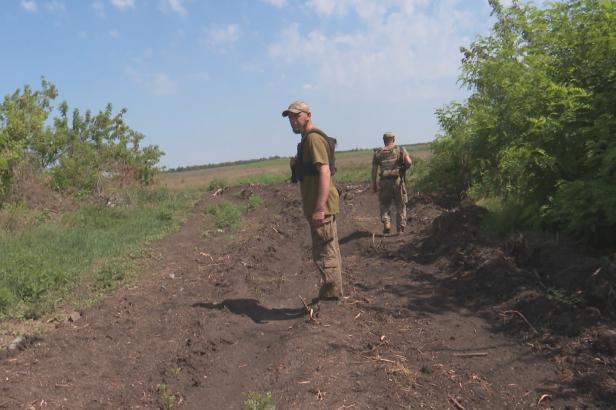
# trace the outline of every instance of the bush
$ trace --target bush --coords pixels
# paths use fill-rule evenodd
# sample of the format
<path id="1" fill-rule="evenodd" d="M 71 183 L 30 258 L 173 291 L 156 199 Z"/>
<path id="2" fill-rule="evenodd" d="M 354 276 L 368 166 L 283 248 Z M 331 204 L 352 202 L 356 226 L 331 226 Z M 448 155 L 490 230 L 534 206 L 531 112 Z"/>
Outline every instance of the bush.
<path id="1" fill-rule="evenodd" d="M 256 195 L 252 195 L 248 198 L 246 207 L 248 211 L 252 211 L 256 209 L 263 202 L 262 198 Z"/>
<path id="2" fill-rule="evenodd" d="M 128 126 L 124 120 L 125 109 L 114 115 L 111 103 L 95 115 L 87 110 L 83 116 L 77 108 L 70 115 L 68 105 L 65 101 L 58 105 L 59 116 L 50 120 L 49 116 L 54 110 L 52 103 L 57 96 L 57 91 L 54 85 L 42 79 L 41 90 L 34 91 L 28 86 L 5 97 L 0 106 L 0 200 L 5 199 L 15 179 L 16 165 L 27 159 L 32 161 L 40 172 L 48 172 L 52 177 L 52 184 L 55 189 L 72 193 L 99 193 L 109 186 L 128 186 L 133 184 L 150 185 L 157 171 L 156 165 L 163 154 L 157 146 L 140 146 L 144 136 Z"/>
<path id="3" fill-rule="evenodd" d="M 215 191 L 219 189 L 224 189 L 229 187 L 228 183 L 223 179 L 215 178 L 210 181 L 210 182 L 207 187 L 207 191 Z"/>
<path id="4" fill-rule="evenodd" d="M 210 205 L 207 209 L 207 213 L 214 217 L 215 226 L 220 229 L 224 229 L 235 230 L 239 228 L 241 220 L 241 209 L 236 205 L 228 201 L 224 201 L 214 205 Z"/>
<path id="5" fill-rule="evenodd" d="M 496 21 L 489 36 L 478 37 L 468 48 L 463 48 L 461 82 L 473 92 L 464 103 L 454 103 L 436 112 L 443 132 L 433 144 L 434 153 L 427 175 L 418 182 L 419 189 L 432 191 L 456 202 L 470 196 L 476 198 L 499 198 L 502 202 L 516 204 L 518 220 L 535 224 L 540 218 L 543 227 L 560 230 L 587 240 L 598 236 L 616 246 L 614 231 L 614 202 L 616 187 L 616 115 L 610 107 L 616 106 L 616 85 L 613 68 L 616 64 L 616 26 L 616 3 L 591 0 L 567 0 L 548 4 L 540 8 L 515 1 L 511 7 L 504 7 L 497 1 L 490 1 Z M 530 212 L 535 212 L 538 218 L 526 218 Z"/>

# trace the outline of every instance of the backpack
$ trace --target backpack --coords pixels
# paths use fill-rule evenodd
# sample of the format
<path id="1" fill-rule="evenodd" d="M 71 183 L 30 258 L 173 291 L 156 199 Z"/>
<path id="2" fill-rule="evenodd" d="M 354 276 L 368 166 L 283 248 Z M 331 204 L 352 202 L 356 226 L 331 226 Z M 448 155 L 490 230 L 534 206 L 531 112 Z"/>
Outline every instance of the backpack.
<path id="1" fill-rule="evenodd" d="M 397 178 L 403 176 L 402 170 L 404 162 L 403 155 L 403 150 L 398 146 L 396 145 L 392 148 L 383 148 L 377 151 L 376 155 L 379 161 L 381 169 L 381 178 Z"/>

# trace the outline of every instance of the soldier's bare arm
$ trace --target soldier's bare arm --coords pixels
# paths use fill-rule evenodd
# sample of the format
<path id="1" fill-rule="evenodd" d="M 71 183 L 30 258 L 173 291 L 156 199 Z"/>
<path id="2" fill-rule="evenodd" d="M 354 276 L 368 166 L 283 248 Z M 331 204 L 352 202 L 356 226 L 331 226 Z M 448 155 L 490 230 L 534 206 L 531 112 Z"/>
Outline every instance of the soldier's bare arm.
<path id="1" fill-rule="evenodd" d="M 318 174 L 319 179 L 318 186 L 318 192 L 314 211 L 312 217 L 312 224 L 315 228 L 323 225 L 325 214 L 325 207 L 329 193 L 331 172 L 328 164 L 322 164 L 315 164 Z"/>

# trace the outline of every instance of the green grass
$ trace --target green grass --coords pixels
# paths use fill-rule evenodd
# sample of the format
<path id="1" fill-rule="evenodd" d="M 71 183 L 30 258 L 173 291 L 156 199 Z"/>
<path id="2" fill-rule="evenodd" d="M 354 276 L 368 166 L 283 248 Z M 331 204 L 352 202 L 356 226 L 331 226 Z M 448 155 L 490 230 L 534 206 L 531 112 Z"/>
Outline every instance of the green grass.
<path id="1" fill-rule="evenodd" d="M 132 196 L 134 202 L 128 207 L 85 206 L 54 219 L 14 232 L 0 231 L 0 314 L 20 318 L 36 318 L 52 307 L 84 280 L 94 280 L 96 289 L 107 289 L 128 276 L 134 269 L 143 253 L 143 248 L 147 242 L 158 238 L 176 226 L 184 217 L 196 198 L 196 191 L 174 192 L 162 189 L 139 192 Z"/>
<path id="2" fill-rule="evenodd" d="M 262 204 L 263 200 L 262 198 L 256 195 L 253 195 L 248 198 L 246 208 L 248 211 L 252 211 L 256 209 Z"/>
<path id="3" fill-rule="evenodd" d="M 290 179 L 290 170 L 289 173 L 266 173 L 258 174 L 240 178 L 235 181 L 235 184 L 240 185 L 246 184 L 265 185 L 269 185 L 283 182 Z"/>
<path id="4" fill-rule="evenodd" d="M 350 167 L 338 168 L 334 177 L 334 180 L 339 183 L 363 182 L 367 182 L 371 180 L 371 168 L 366 166 L 356 166 L 354 167 Z"/>
<path id="5" fill-rule="evenodd" d="M 275 410 L 275 406 L 273 402 L 273 398 L 271 392 L 262 393 L 256 392 L 249 392 L 244 394 L 247 398 L 243 405 L 243 410 Z"/>
<path id="6" fill-rule="evenodd" d="M 240 206 L 229 201 L 220 201 L 222 202 L 208 206 L 205 212 L 213 217 L 215 226 L 219 229 L 235 231 L 239 228 L 241 221 L 242 209 Z"/>
<path id="7" fill-rule="evenodd" d="M 229 186 L 228 182 L 224 179 L 219 178 L 215 178 L 210 181 L 210 182 L 207 187 L 207 191 L 214 191 L 218 189 L 223 189 Z"/>

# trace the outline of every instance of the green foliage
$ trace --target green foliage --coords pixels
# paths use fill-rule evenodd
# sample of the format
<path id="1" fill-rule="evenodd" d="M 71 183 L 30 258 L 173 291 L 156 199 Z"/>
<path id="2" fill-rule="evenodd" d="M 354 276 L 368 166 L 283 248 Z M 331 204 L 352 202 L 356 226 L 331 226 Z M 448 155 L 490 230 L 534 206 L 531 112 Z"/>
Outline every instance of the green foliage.
<path id="1" fill-rule="evenodd" d="M 244 402 L 243 406 L 243 410 L 275 410 L 275 406 L 273 403 L 273 398 L 271 392 L 262 393 L 256 392 L 249 392 L 244 394 L 247 398 Z"/>
<path id="2" fill-rule="evenodd" d="M 548 224 L 572 235 L 580 237 L 589 242 L 598 245 L 605 242 L 616 242 L 616 184 L 599 179 L 592 181 L 581 180 L 573 181 L 564 181 L 558 184 L 556 192 L 549 202 L 543 208 L 544 221 Z"/>
<path id="3" fill-rule="evenodd" d="M 224 229 L 235 230 L 239 228 L 241 220 L 242 209 L 237 205 L 228 201 L 222 201 L 216 204 L 211 205 L 207 208 L 206 212 L 214 217 L 215 226 L 220 229 Z"/>
<path id="4" fill-rule="evenodd" d="M 208 191 L 215 191 L 219 189 L 224 189 L 228 187 L 229 186 L 226 180 L 217 178 L 213 178 L 208 185 L 207 190 Z"/>
<path id="5" fill-rule="evenodd" d="M 176 397 L 171 390 L 170 386 L 166 384 L 159 384 L 157 387 L 161 404 L 162 409 L 166 410 L 170 410 L 174 408 L 176 400 Z"/>
<path id="6" fill-rule="evenodd" d="M 496 0 L 490 0 L 496 22 L 489 36 L 477 38 L 470 47 L 461 49 L 463 54 L 461 82 L 473 92 L 464 104 L 454 103 L 438 111 L 437 115 L 443 132 L 433 144 L 434 154 L 428 173 L 420 182 L 421 186 L 458 200 L 470 195 L 477 197 L 500 197 L 505 202 L 514 202 L 521 212 L 542 209 L 538 216 L 544 226 L 559 229 L 587 239 L 600 231 L 616 231 L 613 208 L 616 185 L 616 114 L 613 109 L 616 104 L 616 4 L 612 1 L 576 0 L 548 3 L 542 8 L 516 2 L 510 7 L 504 7 Z"/>
<path id="7" fill-rule="evenodd" d="M 499 198 L 494 197 L 490 198 L 483 198 L 476 202 L 490 211 L 488 215 L 482 220 L 481 231 L 485 236 L 493 238 L 505 238 L 509 233 L 532 227 L 538 227 L 540 214 L 539 210 L 535 207 L 514 201 L 508 201 L 504 202 Z"/>
<path id="8" fill-rule="evenodd" d="M 581 305 L 583 300 L 579 295 L 573 294 L 563 289 L 553 288 L 548 288 L 546 296 L 550 301 L 570 306 L 577 306 Z"/>
<path id="9" fill-rule="evenodd" d="M 0 107 L 0 199 L 7 193 L 11 185 L 15 165 L 24 157 L 32 158 L 42 172 L 49 171 L 53 178 L 53 187 L 61 191 L 94 193 L 103 191 L 107 186 L 126 186 L 136 182 L 146 186 L 152 182 L 156 171 L 156 166 L 162 154 L 157 146 L 140 147 L 143 135 L 129 127 L 124 120 L 126 108 L 114 115 L 111 104 L 97 114 L 87 111 L 82 115 L 77 108 L 70 115 L 68 104 L 62 101 L 57 108 L 59 115 L 53 119 L 49 118 L 54 109 L 52 103 L 58 94 L 54 85 L 43 79 L 40 90 L 33 91 L 28 85 L 5 97 Z"/>
<path id="10" fill-rule="evenodd" d="M 263 199 L 259 196 L 255 195 L 251 195 L 248 199 L 247 202 L 246 207 L 248 211 L 253 211 L 260 206 L 263 201 Z"/>
<path id="11" fill-rule="evenodd" d="M 146 241 L 154 239 L 175 226 L 191 206 L 196 196 L 191 193 L 175 192 L 160 190 L 143 190 L 143 192 L 132 194 L 133 202 L 124 206 L 113 207 L 88 205 L 59 217 L 41 219 L 36 223 L 12 232 L 0 229 L 0 315 L 8 313 L 18 317 L 30 317 L 43 311 L 60 295 L 74 287 L 82 279 L 92 277 L 96 288 L 102 290 L 110 288 L 123 279 L 134 269 L 135 261 L 140 255 L 139 249 Z M 38 219 L 40 214 L 32 210 L 33 219 Z M 30 218 L 25 214 L 19 218 Z M 161 212 L 165 212 L 165 217 L 161 217 Z"/>

